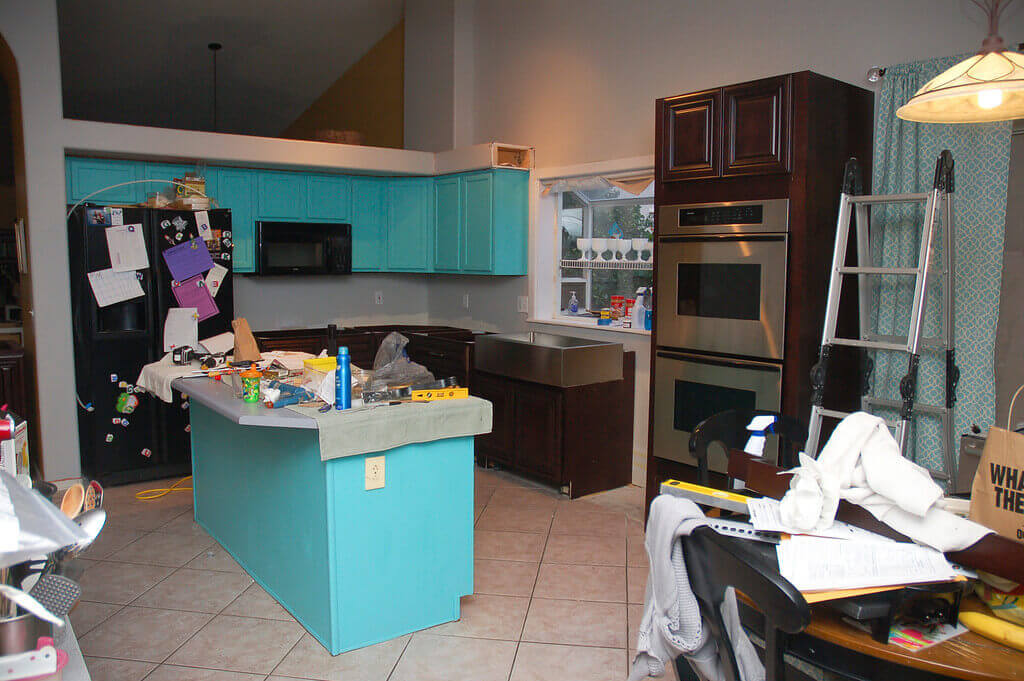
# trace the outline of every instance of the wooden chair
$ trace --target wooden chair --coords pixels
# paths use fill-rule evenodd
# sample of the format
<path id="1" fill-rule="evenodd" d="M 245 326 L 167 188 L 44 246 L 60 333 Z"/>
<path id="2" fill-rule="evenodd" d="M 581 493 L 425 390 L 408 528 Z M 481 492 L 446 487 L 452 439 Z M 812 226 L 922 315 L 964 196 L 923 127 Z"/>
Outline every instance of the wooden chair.
<path id="1" fill-rule="evenodd" d="M 708 449 L 711 444 L 716 442 L 722 445 L 727 453 L 732 450 L 742 450 L 752 433 L 747 430 L 747 426 L 755 416 L 772 416 L 777 420 L 764 432 L 778 435 L 780 440 L 779 461 L 778 465 L 783 468 L 790 468 L 796 465 L 798 453 L 806 443 L 807 435 L 807 427 L 797 419 L 771 411 L 759 410 L 728 410 L 713 415 L 698 424 L 691 435 L 689 442 L 689 452 L 697 459 L 700 484 L 709 487 Z"/>

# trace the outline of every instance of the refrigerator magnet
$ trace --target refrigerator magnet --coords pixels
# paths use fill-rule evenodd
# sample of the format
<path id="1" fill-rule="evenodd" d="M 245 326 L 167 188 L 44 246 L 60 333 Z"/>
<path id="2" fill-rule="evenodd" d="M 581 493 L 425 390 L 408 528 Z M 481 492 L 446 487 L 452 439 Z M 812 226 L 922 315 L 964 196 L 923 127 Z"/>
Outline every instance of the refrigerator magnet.
<path id="1" fill-rule="evenodd" d="M 129 420 L 125 418 L 121 418 L 121 426 L 124 427 L 128 427 L 129 425 Z"/>
<path id="2" fill-rule="evenodd" d="M 118 381 L 118 375 L 116 374 L 110 374 L 110 382 L 113 383 L 117 383 Z"/>
<path id="3" fill-rule="evenodd" d="M 170 222 L 180 231 L 184 230 L 188 226 L 188 222 L 180 216 L 177 216 Z"/>
<path id="4" fill-rule="evenodd" d="M 143 448 L 140 452 L 142 456 L 146 458 L 150 458 L 152 455 L 152 451 L 148 448 Z"/>
<path id="5" fill-rule="evenodd" d="M 123 208 L 118 208 L 112 207 L 109 209 L 110 213 L 110 222 L 111 226 L 119 226 L 124 224 L 123 217 Z M 135 231 L 130 226 L 129 231 Z"/>
<path id="6" fill-rule="evenodd" d="M 107 433 L 105 437 L 105 443 L 109 443 L 113 442 L 115 436 L 111 433 Z"/>

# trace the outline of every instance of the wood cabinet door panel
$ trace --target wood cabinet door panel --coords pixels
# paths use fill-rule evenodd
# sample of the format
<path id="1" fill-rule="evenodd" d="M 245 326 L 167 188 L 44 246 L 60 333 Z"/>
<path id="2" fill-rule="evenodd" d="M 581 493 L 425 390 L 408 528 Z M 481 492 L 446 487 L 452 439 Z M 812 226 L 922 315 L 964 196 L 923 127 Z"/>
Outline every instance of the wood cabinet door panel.
<path id="1" fill-rule="evenodd" d="M 514 418 L 515 465 L 522 470 L 556 483 L 561 483 L 562 463 L 562 398 L 559 391 L 529 384 L 516 383 Z"/>
<path id="2" fill-rule="evenodd" d="M 790 123 L 791 77 L 783 76 L 730 87 L 723 89 L 725 114 L 723 175 L 729 176 L 753 174 L 784 173 L 790 170 Z"/>
<path id="3" fill-rule="evenodd" d="M 513 423 L 514 384 L 510 380 L 488 374 L 475 372 L 472 381 L 472 394 L 492 403 L 492 429 L 490 433 L 477 435 L 475 439 L 478 455 L 501 463 L 512 464 L 515 450 Z"/>
<path id="4" fill-rule="evenodd" d="M 667 181 L 717 177 L 721 172 L 721 90 L 713 90 L 685 95 L 664 100 L 661 124 L 663 128 L 664 150 L 662 160 L 662 178 Z"/>

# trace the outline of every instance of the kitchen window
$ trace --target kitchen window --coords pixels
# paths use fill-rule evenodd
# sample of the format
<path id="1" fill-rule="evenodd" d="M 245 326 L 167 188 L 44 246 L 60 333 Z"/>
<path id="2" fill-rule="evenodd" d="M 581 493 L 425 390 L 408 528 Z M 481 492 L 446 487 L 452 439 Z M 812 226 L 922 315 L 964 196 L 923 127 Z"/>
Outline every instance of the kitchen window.
<path id="1" fill-rule="evenodd" d="M 560 238 L 558 245 L 559 294 L 554 301 L 556 318 L 577 318 L 581 321 L 594 320 L 593 314 L 611 306 L 611 297 L 618 295 L 626 299 L 635 299 L 638 289 L 652 285 L 653 235 L 654 221 L 653 182 L 623 180 L 617 181 L 595 176 L 557 181 L 549 190 L 555 197 Z M 574 294 L 579 307 L 575 314 L 569 310 Z"/>

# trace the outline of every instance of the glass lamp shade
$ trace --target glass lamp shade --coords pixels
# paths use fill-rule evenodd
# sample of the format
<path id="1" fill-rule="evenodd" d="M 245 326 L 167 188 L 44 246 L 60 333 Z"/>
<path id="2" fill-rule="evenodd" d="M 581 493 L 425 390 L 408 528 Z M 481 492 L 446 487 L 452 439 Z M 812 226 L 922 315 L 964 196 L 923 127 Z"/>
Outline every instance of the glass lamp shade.
<path id="1" fill-rule="evenodd" d="M 981 53 L 960 62 L 929 81 L 904 105 L 896 111 L 897 117 L 910 121 L 930 123 L 975 123 L 999 121 L 1024 117 L 1024 55 L 1007 50 Z"/>

